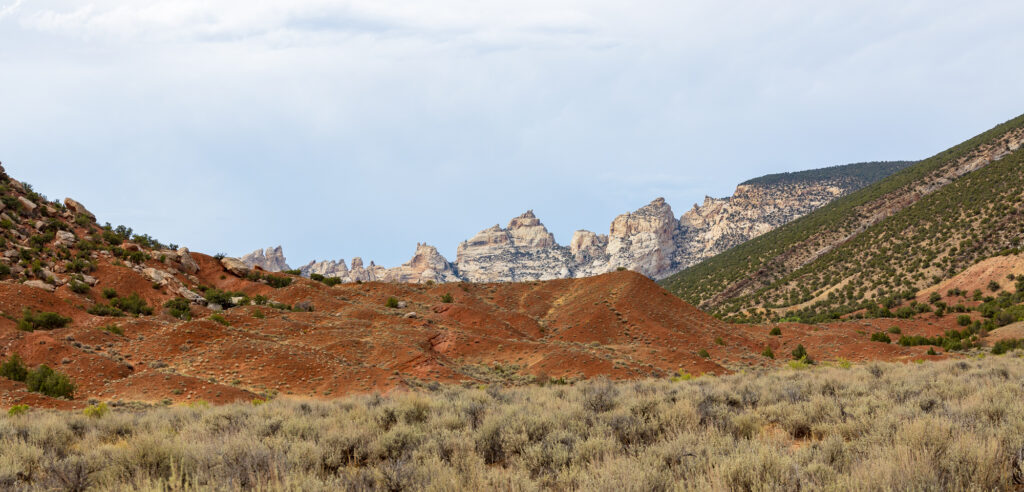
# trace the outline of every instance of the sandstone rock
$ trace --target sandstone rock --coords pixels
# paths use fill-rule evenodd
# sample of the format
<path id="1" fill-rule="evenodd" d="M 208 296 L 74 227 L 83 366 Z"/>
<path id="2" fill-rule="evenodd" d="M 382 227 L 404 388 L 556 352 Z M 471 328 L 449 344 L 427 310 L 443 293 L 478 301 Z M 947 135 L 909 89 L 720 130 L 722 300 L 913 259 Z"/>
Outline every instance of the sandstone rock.
<path id="1" fill-rule="evenodd" d="M 238 277 L 243 278 L 250 272 L 250 268 L 246 264 L 235 258 L 225 257 L 221 261 L 222 266 L 229 272 Z"/>
<path id="2" fill-rule="evenodd" d="M 240 258 L 241 261 L 250 267 L 259 267 L 268 272 L 279 272 L 292 269 L 288 265 L 284 256 L 282 247 L 278 246 L 264 250 L 257 250 Z"/>
<path id="3" fill-rule="evenodd" d="M 455 272 L 453 266 L 433 246 L 418 243 L 416 251 L 413 257 L 410 261 L 399 267 L 388 269 L 383 277 L 383 281 L 402 283 L 425 283 L 429 281 L 437 283 L 458 281 L 459 277 Z"/>
<path id="4" fill-rule="evenodd" d="M 34 212 L 37 207 L 35 203 L 28 199 L 24 197 L 18 197 L 18 200 L 22 205 L 25 210 L 30 213 Z"/>
<path id="5" fill-rule="evenodd" d="M 24 282 L 24 285 L 35 288 L 43 290 L 49 292 L 55 292 L 56 288 L 55 286 L 40 280 L 31 280 Z"/>
<path id="6" fill-rule="evenodd" d="M 753 182 L 739 185 L 732 197 L 707 199 L 677 219 L 666 201 L 660 198 L 633 212 L 620 215 L 611 222 L 608 236 L 583 230 L 576 231 L 568 247 L 560 245 L 531 210 L 510 220 L 505 229 L 497 225 L 483 230 L 459 245 L 454 264 L 450 263 L 431 246 L 419 243 L 412 260 L 389 270 L 371 263 L 365 268 L 361 258 L 353 258 L 350 270 L 343 260 L 311 262 L 300 269 L 304 276 L 315 274 L 339 278 L 344 282 L 365 281 L 382 281 L 406 283 L 467 281 L 472 282 L 498 282 L 544 280 L 597 275 L 625 268 L 659 279 L 783 225 L 867 184 L 846 178 L 779 181 L 769 184 Z M 279 257 L 283 263 L 283 254 L 278 247 L 252 253 L 247 263 L 253 265 Z"/>
<path id="7" fill-rule="evenodd" d="M 82 275 L 82 281 L 87 284 L 91 286 L 95 286 L 98 282 L 98 280 L 94 277 L 87 275 Z"/>
<path id="8" fill-rule="evenodd" d="M 178 260 L 182 267 L 181 271 L 187 274 L 196 274 L 200 269 L 198 263 L 192 258 L 188 249 L 186 248 L 181 248 L 176 251 L 179 256 Z"/>
<path id="9" fill-rule="evenodd" d="M 410 319 L 416 319 L 418 316 L 416 312 L 410 312 L 403 315 L 403 318 Z"/>
<path id="10" fill-rule="evenodd" d="M 177 290 L 177 293 L 194 304 L 205 305 L 208 303 L 203 296 L 184 287 L 182 287 Z"/>
<path id="11" fill-rule="evenodd" d="M 144 268 L 142 272 L 144 276 L 152 282 L 161 286 L 166 286 L 173 277 L 170 273 L 164 272 L 151 267 L 147 268 Z"/>
<path id="12" fill-rule="evenodd" d="M 74 213 L 84 215 L 88 217 L 94 221 L 96 220 L 96 216 L 88 210 L 80 203 L 70 198 L 65 198 L 64 203 L 66 207 Z"/>
<path id="13" fill-rule="evenodd" d="M 56 240 L 55 244 L 58 246 L 63 246 L 68 247 L 72 246 L 76 243 L 77 239 L 73 233 L 65 231 L 56 231 Z"/>

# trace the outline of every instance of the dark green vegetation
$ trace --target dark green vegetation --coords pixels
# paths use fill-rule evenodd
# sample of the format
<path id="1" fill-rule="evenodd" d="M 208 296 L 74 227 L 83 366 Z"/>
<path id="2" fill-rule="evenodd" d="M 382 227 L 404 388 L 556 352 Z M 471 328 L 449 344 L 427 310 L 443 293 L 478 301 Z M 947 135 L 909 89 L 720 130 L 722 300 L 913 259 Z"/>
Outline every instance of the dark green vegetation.
<path id="1" fill-rule="evenodd" d="M 26 383 L 27 389 L 33 392 L 37 392 L 51 397 L 72 399 L 76 387 L 65 374 L 53 370 L 44 364 L 33 370 L 29 370 L 18 354 L 12 354 L 4 363 L 0 364 L 0 376 L 14 381 Z"/>
<path id="2" fill-rule="evenodd" d="M 0 419 L 0 486 L 12 490 L 290 490 L 315 492 L 345 490 L 622 490 L 766 490 L 1014 490 L 1014 473 L 1024 473 L 1019 456 L 1024 445 L 1024 365 L 1009 355 L 978 360 L 911 364 L 875 364 L 850 368 L 818 367 L 716 377 L 688 377 L 615 383 L 599 379 L 570 385 L 461 387 L 438 385 L 387 395 L 358 395 L 331 401 L 272 400 L 213 407 L 201 404 L 128 410 L 96 404 L 80 414 L 22 408 Z"/>
<path id="3" fill-rule="evenodd" d="M 36 312 L 30 309 L 26 308 L 23 312 L 22 318 L 18 320 L 17 329 L 24 331 L 33 331 L 38 329 L 45 330 L 51 330 L 64 327 L 71 322 L 71 319 L 52 312 Z"/>
<path id="4" fill-rule="evenodd" d="M 286 276 L 266 274 L 254 270 L 247 273 L 247 279 L 255 282 L 264 281 L 273 288 L 281 288 L 289 286 L 293 282 L 293 278 Z"/>
<path id="5" fill-rule="evenodd" d="M 893 161 L 891 162 L 871 162 L 840 165 L 810 170 L 772 174 L 766 175 L 743 182 L 741 185 L 780 185 L 823 182 L 821 181 L 845 181 L 853 183 L 859 188 L 879 181 L 915 163 L 910 161 Z"/>
<path id="6" fill-rule="evenodd" d="M 98 316 L 109 316 L 118 317 L 127 315 L 146 316 L 153 314 L 153 308 L 146 303 L 136 292 L 123 297 L 118 296 L 116 292 L 113 292 L 114 297 L 106 297 L 111 291 L 104 290 L 104 296 L 111 300 L 109 304 L 104 304 L 98 303 L 88 308 L 87 313 Z"/>
<path id="7" fill-rule="evenodd" d="M 176 318 L 181 319 L 186 321 L 191 320 L 191 311 L 190 307 L 191 303 L 187 300 L 182 298 L 176 298 L 166 301 L 163 307 L 167 308 L 168 314 Z"/>
<path id="8" fill-rule="evenodd" d="M 818 323 L 864 310 L 867 317 L 893 316 L 910 317 L 923 312 L 950 308 L 908 302 L 919 290 L 953 276 L 981 259 L 1017 251 L 1024 236 L 1024 151 L 1017 150 L 918 199 L 907 203 L 911 187 L 937 171 L 977 154 L 979 147 L 988 154 L 1009 152 L 1004 139 L 1007 133 L 1024 127 L 1024 115 L 1003 124 L 945 152 L 915 164 L 883 180 L 837 200 L 808 215 L 661 281 L 669 290 L 725 319 L 740 322 L 756 322 L 780 318 Z M 868 217 L 884 204 L 895 207 L 893 215 L 876 220 Z"/>

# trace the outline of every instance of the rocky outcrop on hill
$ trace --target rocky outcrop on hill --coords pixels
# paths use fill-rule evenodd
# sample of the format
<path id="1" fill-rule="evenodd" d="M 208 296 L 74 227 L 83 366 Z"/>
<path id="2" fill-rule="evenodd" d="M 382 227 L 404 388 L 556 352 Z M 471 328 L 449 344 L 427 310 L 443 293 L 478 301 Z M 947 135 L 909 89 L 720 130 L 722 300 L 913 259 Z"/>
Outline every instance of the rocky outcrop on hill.
<path id="1" fill-rule="evenodd" d="M 266 250 L 257 250 L 242 257 L 239 259 L 251 267 L 258 267 L 270 272 L 276 272 L 280 271 L 291 270 L 287 263 L 281 245 L 273 248 L 266 248 Z"/>
<path id="2" fill-rule="evenodd" d="M 300 269 L 304 275 L 316 274 L 339 278 L 344 281 L 439 282 L 461 281 L 484 282 L 534 281 L 598 275 L 622 268 L 635 271 L 656 279 L 662 278 L 774 229 L 870 183 L 875 177 L 902 169 L 906 163 L 872 163 L 822 170 L 766 176 L 739 185 L 732 196 L 724 198 L 706 197 L 702 205 L 696 205 L 677 219 L 667 201 L 660 197 L 634 212 L 621 214 L 613 220 L 607 235 L 584 230 L 576 231 L 568 246 L 560 246 L 532 210 L 512 219 L 505 228 L 495 224 L 458 245 L 455 263 L 450 263 L 431 246 L 419 243 L 413 260 L 399 267 L 388 269 L 372 264 L 366 269 L 359 258 L 353 259 L 351 271 L 342 260 L 310 263 Z M 286 267 L 280 248 L 257 251 L 243 258 L 247 264 L 275 272 Z M 279 265 L 269 265 L 271 257 L 281 260 Z M 870 171 L 870 179 L 864 177 Z"/>
<path id="3" fill-rule="evenodd" d="M 399 267 L 388 269 L 383 277 L 385 281 L 404 283 L 423 283 L 432 282 L 439 283 L 461 281 L 460 277 L 456 274 L 452 265 L 439 253 L 435 247 L 424 243 L 417 245 L 416 252 L 411 260 Z"/>

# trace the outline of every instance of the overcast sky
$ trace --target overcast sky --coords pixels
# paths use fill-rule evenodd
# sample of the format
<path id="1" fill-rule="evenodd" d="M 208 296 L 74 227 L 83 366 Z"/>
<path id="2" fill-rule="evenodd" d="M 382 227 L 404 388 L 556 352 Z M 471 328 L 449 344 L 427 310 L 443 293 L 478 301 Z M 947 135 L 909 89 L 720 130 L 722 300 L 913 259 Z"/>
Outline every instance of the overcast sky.
<path id="1" fill-rule="evenodd" d="M 786 1 L 424 0 L 287 1 L 84 1 L 0 0 L 0 158 L 7 171 L 52 199 L 71 196 L 85 203 L 99 218 L 204 252 L 240 255 L 260 247 L 282 244 L 293 267 L 313 259 L 362 258 L 392 267 L 409 259 L 418 241 L 434 244 L 452 261 L 459 241 L 532 208 L 563 245 L 579 227 L 606 233 L 612 218 L 664 195 L 679 216 L 706 195 L 725 196 L 741 181 L 768 173 L 871 160 L 920 159 L 1024 112 L 1020 89 L 1024 79 L 1024 3 L 1008 1 Z"/>

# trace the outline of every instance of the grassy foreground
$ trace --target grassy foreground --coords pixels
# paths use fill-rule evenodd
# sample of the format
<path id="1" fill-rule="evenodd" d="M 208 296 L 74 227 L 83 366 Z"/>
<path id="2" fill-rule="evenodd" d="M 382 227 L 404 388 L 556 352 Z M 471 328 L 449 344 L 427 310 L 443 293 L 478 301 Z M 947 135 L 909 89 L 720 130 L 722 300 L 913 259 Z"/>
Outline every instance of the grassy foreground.
<path id="1" fill-rule="evenodd" d="M 499 388 L 444 387 L 390 396 L 358 396 L 328 402 L 280 400 L 258 405 L 167 407 L 138 411 L 114 410 L 101 416 L 36 410 L 20 415 L 0 417 L 0 490 L 52 490 L 536 490 L 1016 490 L 1024 437 L 1024 362 L 1019 351 L 1006 356 L 919 364 L 874 364 L 846 369 L 837 367 L 691 379 L 611 383 L 600 380 L 566 386 Z"/>

